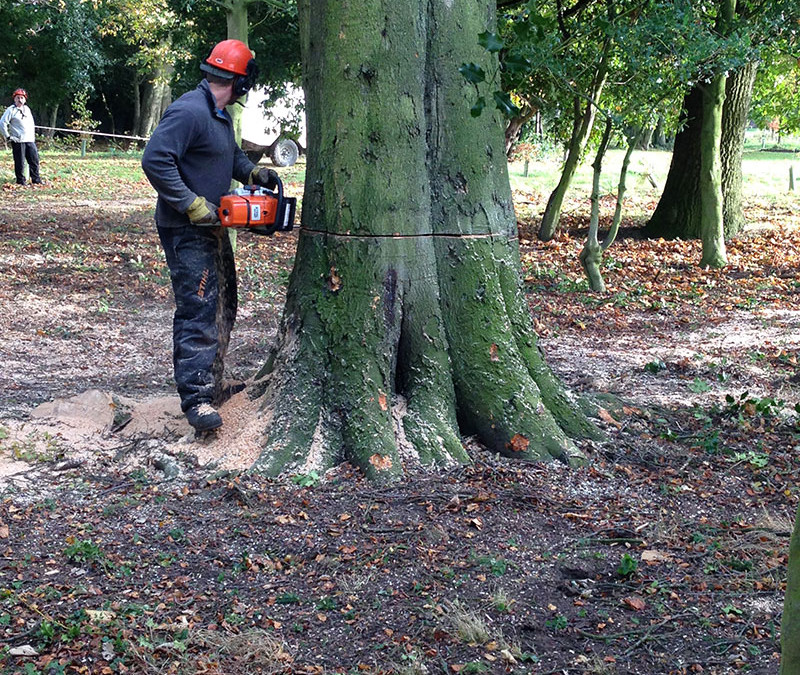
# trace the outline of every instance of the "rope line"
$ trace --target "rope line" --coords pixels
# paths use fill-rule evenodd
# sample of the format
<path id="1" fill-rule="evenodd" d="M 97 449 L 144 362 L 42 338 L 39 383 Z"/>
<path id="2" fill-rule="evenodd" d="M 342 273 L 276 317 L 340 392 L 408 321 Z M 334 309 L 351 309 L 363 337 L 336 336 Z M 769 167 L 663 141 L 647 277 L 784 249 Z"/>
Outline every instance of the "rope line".
<path id="1" fill-rule="evenodd" d="M 37 130 L 59 131 L 64 132 L 81 134 L 128 139 L 126 140 L 146 141 L 150 139 L 148 137 L 144 137 L 104 133 L 85 130 L 80 130 L 42 126 L 36 125 Z"/>

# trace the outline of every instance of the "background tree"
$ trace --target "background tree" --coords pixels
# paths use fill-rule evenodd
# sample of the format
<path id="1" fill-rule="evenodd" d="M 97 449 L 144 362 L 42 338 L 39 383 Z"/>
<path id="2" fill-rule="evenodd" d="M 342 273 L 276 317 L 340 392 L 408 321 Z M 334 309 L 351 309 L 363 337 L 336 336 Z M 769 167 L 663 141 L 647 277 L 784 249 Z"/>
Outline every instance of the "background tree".
<path id="1" fill-rule="evenodd" d="M 17 86 L 24 86 L 30 95 L 30 104 L 40 125 L 54 127 L 59 106 L 70 101 L 74 94 L 91 88 L 92 77 L 102 70 L 106 61 L 101 49 L 97 28 L 97 17 L 91 4 L 77 0 L 63 0 L 59 2 L 36 2 L 32 0 L 11 0 L 0 5 L 0 76 L 8 96 Z"/>
<path id="2" fill-rule="evenodd" d="M 742 230 L 745 224 L 741 191 L 741 162 L 751 97 L 760 54 L 769 44 L 794 40 L 792 28 L 798 10 L 785 2 L 765 3 L 743 1 L 736 3 L 731 16 L 723 20 L 723 10 L 730 9 L 729 3 L 718 3 L 706 6 L 713 11 L 696 15 L 706 26 L 715 26 L 720 19 L 723 25 L 709 32 L 709 47 L 713 47 L 705 57 L 699 59 L 696 80 L 686 94 L 669 173 L 659 203 L 646 228 L 648 236 L 702 238 L 701 139 L 705 113 L 704 98 L 715 73 L 727 73 L 722 110 L 722 138 L 718 148 L 721 171 L 722 229 L 724 238 L 729 238 Z"/>
<path id="3" fill-rule="evenodd" d="M 543 0 L 507 10 L 501 25 L 500 35 L 505 43 L 503 86 L 514 91 L 516 96 L 524 105 L 509 125 L 509 145 L 518 132 L 515 128 L 536 110 L 538 101 L 544 99 L 549 109 L 559 109 L 560 129 L 565 146 L 565 158 L 559 182 L 551 194 L 540 225 L 539 238 L 550 240 L 556 232 L 564 198 L 586 149 L 593 127 L 599 100 L 607 81 L 611 63 L 613 46 L 606 29 L 616 12 L 616 2 L 599 0 L 579 1 L 570 5 Z"/>
<path id="4" fill-rule="evenodd" d="M 347 458 L 372 477 L 397 476 L 412 455 L 424 463 L 469 461 L 459 435 L 476 434 L 488 447 L 513 457 L 578 461 L 581 456 L 568 437 L 597 434 L 543 361 L 520 285 L 516 224 L 508 180 L 501 122 L 497 115 L 471 116 L 472 92 L 456 68 L 471 61 L 488 71 L 497 66 L 471 36 L 494 29 L 493 4 L 486 0 L 341 3 L 335 0 L 304 0 L 299 3 L 309 134 L 309 150 L 301 230 L 278 345 L 262 371 L 264 450 L 256 466 L 266 472 L 323 470 Z"/>
<path id="5" fill-rule="evenodd" d="M 104 36 L 117 38 L 124 47 L 125 63 L 129 68 L 134 113 L 132 131 L 134 135 L 147 137 L 156 126 L 162 114 L 172 99 L 171 85 L 173 72 L 178 61 L 188 59 L 190 55 L 181 46 L 181 41 L 177 34 L 185 24 L 165 0 L 104 0 L 101 6 L 104 15 L 101 31 Z"/>
<path id="6" fill-rule="evenodd" d="M 779 44 L 776 49 L 765 52 L 760 66 L 757 71 L 750 114 L 750 119 L 760 130 L 768 130 L 777 121 L 779 134 L 791 134 L 800 129 L 800 67 L 796 56 L 787 52 L 791 49 L 791 45 Z"/>

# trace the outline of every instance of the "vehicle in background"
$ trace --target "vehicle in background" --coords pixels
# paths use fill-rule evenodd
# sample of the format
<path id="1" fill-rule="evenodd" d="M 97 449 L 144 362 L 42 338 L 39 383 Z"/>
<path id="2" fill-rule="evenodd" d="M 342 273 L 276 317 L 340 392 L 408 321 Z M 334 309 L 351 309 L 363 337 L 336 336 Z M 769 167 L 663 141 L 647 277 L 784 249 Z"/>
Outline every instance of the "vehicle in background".
<path id="1" fill-rule="evenodd" d="M 268 90 L 260 87 L 250 91 L 242 113 L 242 148 L 253 163 L 258 163 L 266 154 L 275 166 L 284 167 L 293 165 L 306 147 L 305 123 L 304 96 L 302 89 L 288 82 L 282 88 L 286 93 L 275 101 Z"/>

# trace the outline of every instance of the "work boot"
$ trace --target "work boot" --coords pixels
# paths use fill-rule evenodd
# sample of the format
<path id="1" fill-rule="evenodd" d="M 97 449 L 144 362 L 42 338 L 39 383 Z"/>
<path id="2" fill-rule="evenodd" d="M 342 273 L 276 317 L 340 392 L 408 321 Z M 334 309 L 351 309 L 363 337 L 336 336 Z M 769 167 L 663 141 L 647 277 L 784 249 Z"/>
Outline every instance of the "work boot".
<path id="1" fill-rule="evenodd" d="M 210 403 L 202 403 L 189 408 L 186 412 L 186 417 L 189 423 L 196 431 L 201 432 L 210 431 L 221 427 L 223 423 L 221 416 Z"/>

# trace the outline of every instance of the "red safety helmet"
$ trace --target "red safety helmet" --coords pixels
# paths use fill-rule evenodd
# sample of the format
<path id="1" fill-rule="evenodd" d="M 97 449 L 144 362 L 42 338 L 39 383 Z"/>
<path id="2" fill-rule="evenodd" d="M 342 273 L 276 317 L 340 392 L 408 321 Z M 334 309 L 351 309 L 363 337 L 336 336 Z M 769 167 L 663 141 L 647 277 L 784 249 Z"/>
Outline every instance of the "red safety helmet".
<path id="1" fill-rule="evenodd" d="M 200 67 L 202 71 L 227 79 L 234 79 L 233 92 L 237 98 L 243 96 L 254 86 L 258 73 L 258 69 L 250 49 L 241 41 L 234 39 L 228 39 L 217 44 Z"/>
<path id="2" fill-rule="evenodd" d="M 248 63 L 253 59 L 252 51 L 243 42 L 233 39 L 228 39 L 217 44 L 201 66 L 201 70 L 223 77 L 231 78 L 235 75 L 246 75 Z M 222 74 L 216 71 L 223 71 Z"/>
<path id="3" fill-rule="evenodd" d="M 22 96 L 28 99 L 28 95 L 26 91 L 22 88 L 18 88 L 13 92 L 12 97 L 13 99 L 17 96 Z"/>

